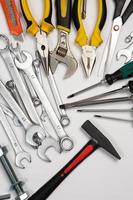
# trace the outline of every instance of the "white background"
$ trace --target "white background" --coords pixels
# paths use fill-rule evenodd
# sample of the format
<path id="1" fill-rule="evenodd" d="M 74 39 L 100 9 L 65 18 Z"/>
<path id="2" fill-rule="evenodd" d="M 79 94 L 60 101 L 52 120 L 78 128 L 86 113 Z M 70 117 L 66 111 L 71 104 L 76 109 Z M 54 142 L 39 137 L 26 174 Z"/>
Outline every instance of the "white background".
<path id="1" fill-rule="evenodd" d="M 96 151 L 93 155 L 87 158 L 53 193 L 49 198 L 49 200 L 59 200 L 64 199 L 75 200 L 86 200 L 90 199 L 95 200 L 126 200 L 133 200 L 133 194 L 132 190 L 133 180 L 133 143 L 132 124 L 126 122 L 122 122 L 97 119 L 93 117 L 94 113 L 90 114 L 91 113 L 77 113 L 75 108 L 67 111 L 71 121 L 70 127 L 66 128 L 66 132 L 73 138 L 75 145 L 73 150 L 68 153 L 57 154 L 54 150 L 50 149 L 47 154 L 53 162 L 49 164 L 44 162 L 39 159 L 36 152 L 25 143 L 24 135 L 24 131 L 16 128 L 16 133 L 20 140 L 21 139 L 23 148 L 31 154 L 33 163 L 29 164 L 25 162 L 26 168 L 25 170 L 18 169 L 14 165 L 14 153 L 2 127 L 0 132 L 1 136 L 0 145 L 6 145 L 9 151 L 8 155 L 7 155 L 13 165 L 18 177 L 26 183 L 24 187 L 31 195 L 51 178 L 59 170 L 86 144 L 89 139 L 81 129 L 81 125 L 88 119 L 110 139 L 118 151 L 122 158 L 121 161 L 117 161 L 104 151 L 100 150 Z M 104 42 L 97 50 L 97 61 L 92 75 L 90 79 L 86 79 L 84 75 L 80 59 L 81 55 L 81 49 L 74 42 L 76 35 L 77 34 L 73 26 L 70 36 L 70 46 L 72 51 L 79 63 L 78 71 L 70 78 L 66 80 L 62 80 L 66 67 L 59 65 L 55 75 L 55 77 L 64 103 L 69 101 L 66 96 L 78 90 L 93 84 L 98 81 L 97 72 L 102 56 L 103 52 L 109 33 L 111 26 L 114 7 L 114 1 L 107 1 L 108 13 L 106 24 L 102 32 Z M 96 20 L 98 11 L 97 0 L 88 0 L 87 11 L 87 18 L 85 24 L 89 37 L 92 33 Z M 110 87 L 106 87 L 104 86 L 87 92 L 81 96 L 75 98 L 74 100 L 78 100 L 84 97 L 87 97 L 119 87 L 127 83 L 127 80 L 116 83 Z M 127 46 L 124 42 L 124 39 L 132 30 L 133 15 L 123 27 L 119 40 L 116 51 Z M 35 18 L 39 21 L 41 20 L 43 11 L 43 1 L 28 0 L 30 7 Z M 9 188 L 10 184 L 3 168 L 0 165 L 0 195 L 3 194 L 10 193 Z M 34 57 L 34 55 L 36 46 L 35 39 L 24 32 L 24 41 L 21 46 L 22 49 L 30 51 Z M 11 41 L 13 41 L 11 36 L 10 36 L 2 8 L 0 6 L 0 33 L 3 33 L 9 36 Z M 131 108 L 133 104 L 125 102 L 126 103 L 121 103 L 97 106 L 97 108 Z M 49 43 L 51 51 L 56 46 L 57 40 L 57 32 L 55 29 L 49 36 Z M 7 70 L 1 58 L 0 59 L 1 72 L 0 76 L 3 81 L 9 80 L 9 76 L 7 76 Z M 114 57 L 109 73 L 118 69 L 118 68 L 125 63 L 123 57 L 118 63 Z M 131 119 L 131 113 L 122 114 L 116 113 L 107 115 Z M 48 95 L 50 92 L 47 83 L 46 78 L 44 78 L 46 84 L 46 88 Z M 125 96 L 130 94 L 126 93 L 119 94 L 113 96 Z M 55 11 L 53 17 L 53 23 L 55 23 Z M 26 26 L 23 19 L 23 25 L 24 31 Z M 12 194 L 12 200 L 15 198 Z M 19 4 L 19 0 L 15 1 Z"/>

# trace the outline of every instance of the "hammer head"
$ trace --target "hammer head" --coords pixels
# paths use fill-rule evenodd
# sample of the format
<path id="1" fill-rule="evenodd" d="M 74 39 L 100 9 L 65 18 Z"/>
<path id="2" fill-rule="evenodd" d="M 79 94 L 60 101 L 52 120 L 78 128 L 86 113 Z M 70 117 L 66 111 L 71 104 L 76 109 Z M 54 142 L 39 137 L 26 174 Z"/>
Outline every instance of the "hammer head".
<path id="1" fill-rule="evenodd" d="M 112 155 L 118 159 L 122 159 L 121 158 L 120 156 L 111 143 L 96 127 L 88 120 L 82 125 L 82 128 L 91 136 L 92 140 L 93 140 L 97 143 L 99 147 L 101 147 Z"/>

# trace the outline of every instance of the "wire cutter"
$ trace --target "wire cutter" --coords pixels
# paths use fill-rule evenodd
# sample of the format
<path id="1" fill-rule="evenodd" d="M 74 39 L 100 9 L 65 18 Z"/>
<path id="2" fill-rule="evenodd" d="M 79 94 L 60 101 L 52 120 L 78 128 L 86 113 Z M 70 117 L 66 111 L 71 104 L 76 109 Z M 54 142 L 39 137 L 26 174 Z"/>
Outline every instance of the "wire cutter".
<path id="1" fill-rule="evenodd" d="M 101 36 L 101 32 L 104 26 L 106 19 L 107 13 L 107 9 L 105 0 L 98 0 L 99 7 L 99 11 L 97 21 L 94 30 L 89 42 L 89 37 L 88 37 L 83 24 L 82 19 L 81 11 L 82 9 L 83 0 L 76 0 L 74 1 L 73 10 L 73 19 L 75 26 L 77 30 L 77 34 L 76 41 L 82 49 L 83 53 L 82 54 L 82 59 L 84 68 L 87 76 L 89 77 L 91 73 L 95 63 L 96 59 L 96 49 L 100 46 L 103 41 L 102 37 Z"/>
<path id="2" fill-rule="evenodd" d="M 117 43 L 121 32 L 122 27 L 128 19 L 133 12 L 133 0 L 131 0 L 123 14 L 122 15 L 123 8 L 125 4 L 126 0 L 114 0 L 115 4 L 116 5 L 114 14 L 112 27 L 110 35 L 108 40 L 106 46 L 102 60 L 100 67 L 99 74 L 103 76 L 106 71 L 110 68 L 111 64 L 114 54 Z M 105 71 L 105 67 L 106 65 L 106 69 Z"/>

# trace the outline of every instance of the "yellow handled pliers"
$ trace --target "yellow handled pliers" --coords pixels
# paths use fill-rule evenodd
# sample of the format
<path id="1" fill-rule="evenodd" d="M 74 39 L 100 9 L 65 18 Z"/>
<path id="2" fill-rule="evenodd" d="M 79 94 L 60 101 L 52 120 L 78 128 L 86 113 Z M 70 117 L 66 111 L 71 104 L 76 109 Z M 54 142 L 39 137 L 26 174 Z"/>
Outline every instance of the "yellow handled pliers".
<path id="1" fill-rule="evenodd" d="M 106 1 L 104 0 L 96 0 L 98 1 L 99 9 L 97 21 L 95 26 L 94 31 L 90 39 L 89 38 L 87 35 L 83 24 L 81 10 L 82 10 L 83 0 L 76 0 L 74 1 L 73 10 L 73 19 L 77 32 L 76 43 L 78 43 L 82 49 L 83 53 L 82 54 L 83 67 L 84 65 L 85 71 L 87 76 L 90 76 L 96 60 L 96 50 L 100 45 L 103 41 L 101 36 L 101 32 L 104 26 L 106 20 L 107 12 Z"/>
<path id="2" fill-rule="evenodd" d="M 32 15 L 28 5 L 27 0 L 20 0 L 21 7 L 23 14 L 24 17 L 27 24 L 27 32 L 31 34 L 36 38 L 37 45 L 37 49 L 39 53 L 42 58 L 45 58 L 45 63 L 47 68 L 48 66 L 48 57 L 49 51 L 48 47 L 47 34 L 51 32 L 54 28 L 54 27 L 51 21 L 52 13 L 52 0 L 44 0 L 44 12 L 42 20 L 43 21 L 39 24 L 38 24 Z"/>

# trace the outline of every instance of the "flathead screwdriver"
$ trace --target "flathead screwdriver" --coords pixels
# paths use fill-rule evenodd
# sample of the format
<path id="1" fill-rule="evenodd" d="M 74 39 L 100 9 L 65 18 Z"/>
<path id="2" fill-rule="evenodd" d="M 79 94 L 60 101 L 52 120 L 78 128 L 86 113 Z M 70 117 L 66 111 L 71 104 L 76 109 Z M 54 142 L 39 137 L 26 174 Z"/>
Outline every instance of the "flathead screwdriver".
<path id="1" fill-rule="evenodd" d="M 118 70 L 112 74 L 106 74 L 104 79 L 97 83 L 91 86 L 81 90 L 68 96 L 67 98 L 71 98 L 81 94 L 98 86 L 102 85 L 106 83 L 109 85 L 111 85 L 117 81 L 120 80 L 126 79 L 132 77 L 133 77 L 133 61 L 125 65 Z"/>

